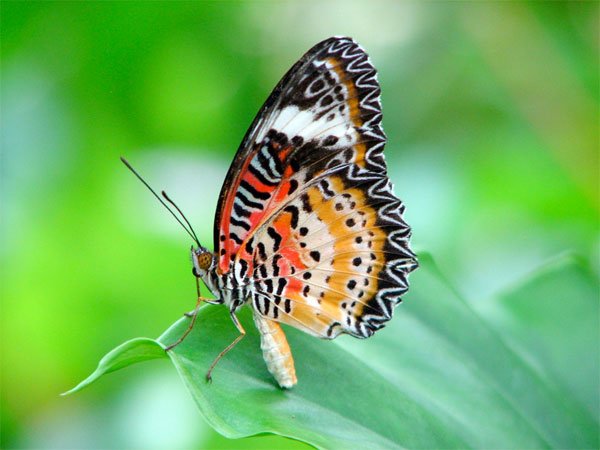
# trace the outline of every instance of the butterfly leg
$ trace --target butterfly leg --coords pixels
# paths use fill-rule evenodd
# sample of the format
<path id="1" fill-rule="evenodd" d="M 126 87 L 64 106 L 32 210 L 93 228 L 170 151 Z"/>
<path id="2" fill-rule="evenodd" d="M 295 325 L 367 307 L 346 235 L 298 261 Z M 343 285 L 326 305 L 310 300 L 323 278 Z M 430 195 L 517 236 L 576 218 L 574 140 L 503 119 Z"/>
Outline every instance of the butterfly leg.
<path id="1" fill-rule="evenodd" d="M 170 345 L 165 348 L 165 352 L 170 350 L 181 343 L 187 336 L 191 331 L 195 324 L 196 319 L 199 308 L 201 304 L 205 299 L 199 296 L 197 300 L 196 306 L 193 311 L 188 313 L 184 313 L 185 317 L 189 317 L 192 319 L 187 329 L 177 341 Z"/>
<path id="2" fill-rule="evenodd" d="M 242 340 L 246 333 L 244 329 L 235 315 L 234 312 L 230 312 L 231 319 L 236 327 L 240 333 L 240 335 L 236 337 L 232 343 L 228 345 L 225 349 L 220 352 L 211 365 L 206 375 L 206 378 L 208 382 L 212 381 L 212 377 L 211 375 L 214 368 L 221 358 L 238 344 Z"/>
<path id="3" fill-rule="evenodd" d="M 199 278 L 196 277 L 196 285 L 198 302 L 194 310 L 193 311 L 184 313 L 185 316 L 191 318 L 196 315 L 199 309 L 199 305 L 200 301 L 204 301 L 205 303 L 212 304 L 221 304 L 221 302 L 208 299 L 202 297 L 200 289 Z"/>
<path id="4" fill-rule="evenodd" d="M 219 301 L 209 299 L 205 298 L 199 297 L 199 303 L 202 302 L 212 305 L 220 305 L 223 304 Z M 189 318 L 193 318 L 196 315 L 199 310 L 199 306 L 197 305 L 192 311 L 183 313 L 183 315 Z"/>

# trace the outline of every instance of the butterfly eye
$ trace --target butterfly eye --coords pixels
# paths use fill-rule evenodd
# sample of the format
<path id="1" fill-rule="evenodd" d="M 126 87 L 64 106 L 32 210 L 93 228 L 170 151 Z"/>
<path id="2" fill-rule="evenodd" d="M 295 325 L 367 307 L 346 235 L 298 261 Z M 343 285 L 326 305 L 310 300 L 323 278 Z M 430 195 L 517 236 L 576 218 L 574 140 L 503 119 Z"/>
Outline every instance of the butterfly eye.
<path id="1" fill-rule="evenodd" d="M 212 263 L 213 258 L 213 254 L 212 253 L 207 251 L 203 251 L 195 256 L 197 263 L 198 264 L 194 266 L 197 267 L 203 271 L 207 271 L 210 267 Z"/>
<path id="2" fill-rule="evenodd" d="M 199 278 L 200 276 L 196 270 L 196 268 L 194 267 L 192 267 L 192 273 L 195 277 Z"/>

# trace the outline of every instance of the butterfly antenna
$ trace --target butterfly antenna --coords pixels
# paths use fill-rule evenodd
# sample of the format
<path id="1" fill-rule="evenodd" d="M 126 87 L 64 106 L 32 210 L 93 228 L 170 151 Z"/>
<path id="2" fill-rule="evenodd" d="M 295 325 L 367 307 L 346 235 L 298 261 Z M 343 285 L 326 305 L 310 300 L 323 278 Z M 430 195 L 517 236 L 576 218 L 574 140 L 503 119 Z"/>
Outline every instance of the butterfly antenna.
<path id="1" fill-rule="evenodd" d="M 192 233 L 194 238 L 199 247 L 201 246 L 198 239 L 196 234 L 192 226 L 184 214 L 181 210 L 175 203 L 167 194 L 164 190 L 162 191 L 161 192 L 162 196 L 174 207 L 181 216 L 191 231 L 191 235 Z"/>
<path id="2" fill-rule="evenodd" d="M 189 230 L 185 224 L 181 220 L 151 187 L 131 165 L 124 157 L 120 157 L 121 160 L 132 173 L 141 181 L 178 222 L 192 239 L 193 239 L 200 248 L 201 246 L 198 239 L 194 231 L 190 231 L 191 227 L 187 219 L 183 215 L 177 206 L 163 193 L 169 202 L 174 205 L 177 210 L 182 216 L 190 228 Z"/>

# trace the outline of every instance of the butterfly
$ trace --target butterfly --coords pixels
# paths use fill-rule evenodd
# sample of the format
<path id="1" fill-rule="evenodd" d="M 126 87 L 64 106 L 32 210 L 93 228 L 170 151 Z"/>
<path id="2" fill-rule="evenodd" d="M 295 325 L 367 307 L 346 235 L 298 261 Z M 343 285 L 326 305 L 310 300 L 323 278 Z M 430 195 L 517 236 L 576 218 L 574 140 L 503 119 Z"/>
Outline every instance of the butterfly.
<path id="1" fill-rule="evenodd" d="M 317 44 L 295 63 L 273 90 L 246 133 L 230 167 L 220 193 L 214 226 L 214 253 L 198 243 L 191 250 L 194 276 L 202 280 L 216 298 L 211 300 L 199 297 L 199 301 L 225 305 L 240 334 L 214 361 L 207 375 L 208 380 L 217 361 L 244 337 L 245 331 L 236 316 L 236 311 L 247 304 L 252 310 L 254 323 L 260 333 L 263 356 L 269 371 L 282 388 L 292 388 L 297 382 L 293 358 L 281 324 L 285 324 L 322 339 L 333 339 L 342 334 L 367 339 L 388 322 L 408 287 L 408 276 L 419 264 L 409 245 L 411 230 L 402 217 L 404 206 L 394 194 L 387 172 L 383 151 L 386 140 L 381 124 L 382 112 L 376 71 L 364 50 L 349 37 L 332 37 Z"/>

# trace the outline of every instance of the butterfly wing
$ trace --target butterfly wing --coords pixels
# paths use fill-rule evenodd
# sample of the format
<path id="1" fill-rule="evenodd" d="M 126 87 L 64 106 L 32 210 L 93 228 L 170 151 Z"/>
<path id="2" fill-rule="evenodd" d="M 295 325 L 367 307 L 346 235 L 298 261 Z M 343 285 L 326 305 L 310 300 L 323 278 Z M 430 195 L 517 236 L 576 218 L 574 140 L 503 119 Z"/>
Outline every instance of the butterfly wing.
<path id="1" fill-rule="evenodd" d="M 280 120 L 285 106 L 295 94 L 295 89 L 306 74 L 312 72 L 313 62 L 331 39 L 317 44 L 293 65 L 279 82 L 259 111 L 246 133 L 230 167 L 220 193 L 214 224 L 214 248 L 219 250 L 219 267 L 223 272 L 227 271 L 243 241 L 259 218 L 265 215 L 264 206 L 271 198 L 275 188 L 282 179 L 281 174 L 274 171 L 281 172 L 281 163 L 286 157 L 285 153 L 279 155 L 275 148 L 276 144 L 267 135 L 276 121 Z"/>
<path id="2" fill-rule="evenodd" d="M 253 281 L 252 303 L 255 310 L 264 316 L 288 324 L 319 337 L 332 338 L 343 332 L 359 337 L 368 337 L 391 318 L 394 307 L 408 287 L 407 274 L 416 267 L 416 260 L 408 245 L 411 230 L 402 218 L 403 204 L 394 195 L 386 171 L 383 149 L 386 139 L 381 126 L 380 90 L 375 71 L 363 49 L 349 38 L 334 37 L 317 44 L 296 63 L 277 86 L 250 127 L 234 160 L 221 193 L 215 228 L 215 246 L 218 250 L 220 272 L 238 270 L 241 277 L 247 277 Z"/>

